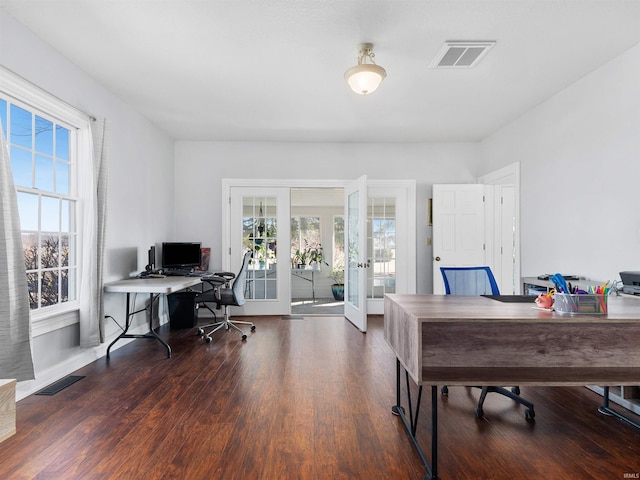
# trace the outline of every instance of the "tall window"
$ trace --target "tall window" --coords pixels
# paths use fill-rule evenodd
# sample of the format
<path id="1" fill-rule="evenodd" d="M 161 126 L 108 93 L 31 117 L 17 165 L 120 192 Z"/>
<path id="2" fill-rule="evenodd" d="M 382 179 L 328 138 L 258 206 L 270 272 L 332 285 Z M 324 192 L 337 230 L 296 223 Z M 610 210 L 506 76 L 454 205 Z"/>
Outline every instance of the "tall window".
<path id="1" fill-rule="evenodd" d="M 316 216 L 302 216 L 291 218 L 291 257 L 293 266 L 305 264 L 306 265 L 312 262 L 318 261 L 317 253 L 322 252 L 320 225 L 320 218 Z"/>
<path id="2" fill-rule="evenodd" d="M 344 235 L 344 216 L 340 215 L 338 216 L 334 216 L 333 229 L 333 259 L 332 268 L 335 270 L 344 270 L 345 264 Z"/>
<path id="3" fill-rule="evenodd" d="M 0 92 L 0 117 L 9 148 L 11 167 L 17 192 L 30 303 L 33 312 L 71 303 L 77 300 L 78 274 L 78 227 L 77 216 L 78 200 L 76 187 L 77 163 L 77 128 L 57 116 L 55 111 L 45 111 Z"/>

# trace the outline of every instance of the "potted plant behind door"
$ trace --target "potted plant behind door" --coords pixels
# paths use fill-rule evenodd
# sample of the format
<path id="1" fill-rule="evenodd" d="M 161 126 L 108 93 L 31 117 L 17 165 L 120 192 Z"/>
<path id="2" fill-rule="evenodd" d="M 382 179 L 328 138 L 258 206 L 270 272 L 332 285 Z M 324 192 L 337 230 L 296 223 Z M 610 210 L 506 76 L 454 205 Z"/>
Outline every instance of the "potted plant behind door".
<path id="1" fill-rule="evenodd" d="M 292 258 L 292 264 L 293 268 L 296 268 L 303 269 L 306 267 L 307 255 L 305 250 L 296 249 L 294 254 Z"/>
<path id="2" fill-rule="evenodd" d="M 344 301 L 344 269 L 333 269 L 331 276 L 335 282 L 331 286 L 333 296 L 336 301 Z"/>

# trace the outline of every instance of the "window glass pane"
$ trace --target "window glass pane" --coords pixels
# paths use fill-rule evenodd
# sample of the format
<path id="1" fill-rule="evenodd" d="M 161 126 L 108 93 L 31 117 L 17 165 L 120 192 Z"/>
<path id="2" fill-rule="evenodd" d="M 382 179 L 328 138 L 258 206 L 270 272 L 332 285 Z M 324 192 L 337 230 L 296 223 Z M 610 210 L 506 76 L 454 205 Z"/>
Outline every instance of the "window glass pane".
<path id="1" fill-rule="evenodd" d="M 38 273 L 27 273 L 27 280 L 29 296 L 30 309 L 38 309 L 38 293 L 39 277 Z"/>
<path id="2" fill-rule="evenodd" d="M 36 151 L 50 155 L 53 155 L 53 123 L 36 115 L 35 120 L 35 145 Z"/>
<path id="3" fill-rule="evenodd" d="M 293 217 L 291 221 L 291 260 L 294 267 L 305 265 L 309 265 L 313 263 L 322 264 L 326 261 L 321 243 L 320 228 L 320 217 Z"/>
<path id="4" fill-rule="evenodd" d="M 61 263 L 60 264 L 61 267 L 69 267 L 69 235 L 61 235 L 60 238 L 60 251 L 59 249 Z"/>
<path id="5" fill-rule="evenodd" d="M 4 99 L 0 99 L 0 121 L 2 124 L 3 131 L 4 135 L 4 138 L 7 139 L 7 103 Z"/>
<path id="6" fill-rule="evenodd" d="M 28 230 L 38 230 L 38 197 L 37 195 L 21 192 L 17 193 L 18 206 L 21 224 L 21 228 L 23 231 Z"/>
<path id="7" fill-rule="evenodd" d="M 69 130 L 58 125 L 56 127 L 56 157 L 65 160 L 69 160 Z"/>
<path id="8" fill-rule="evenodd" d="M 38 268 L 38 245 L 37 241 L 38 235 L 35 233 L 22 233 L 22 240 L 25 263 L 26 270 L 34 270 Z"/>
<path id="9" fill-rule="evenodd" d="M 71 227 L 73 226 L 72 220 L 74 213 L 74 209 L 75 203 L 67 200 L 61 200 L 61 221 L 60 232 L 71 232 L 75 230 Z"/>
<path id="10" fill-rule="evenodd" d="M 344 239 L 344 216 L 334 216 L 333 243 L 333 270 L 344 270 L 345 262 Z"/>
<path id="11" fill-rule="evenodd" d="M 52 197 L 43 196 L 41 201 L 42 203 L 42 208 L 41 212 L 42 216 L 41 223 L 41 230 L 49 232 L 60 232 L 60 200 Z"/>
<path id="12" fill-rule="evenodd" d="M 53 190 L 53 159 L 49 157 L 45 157 L 40 155 L 36 155 L 35 170 L 35 187 L 41 190 L 52 192 Z"/>
<path id="13" fill-rule="evenodd" d="M 10 123 L 11 123 L 10 127 L 11 137 L 10 142 L 13 144 L 22 146 L 31 149 L 32 147 L 32 114 L 29 112 L 15 105 L 11 105 L 10 113 L 11 113 Z"/>
<path id="14" fill-rule="evenodd" d="M 65 162 L 61 161 L 55 161 L 55 192 L 60 194 L 67 195 L 70 193 L 69 187 L 70 181 L 70 173 L 69 164 Z"/>
<path id="15" fill-rule="evenodd" d="M 11 145 L 10 154 L 11 168 L 15 186 L 18 187 L 23 187 L 32 188 L 32 156 L 31 152 Z"/>
<path id="16" fill-rule="evenodd" d="M 41 306 L 43 307 L 57 304 L 59 296 L 58 293 L 58 280 L 59 278 L 58 271 L 46 271 L 42 273 L 41 290 Z"/>
<path id="17" fill-rule="evenodd" d="M 56 268 L 59 266 L 60 250 L 59 239 L 57 235 L 42 235 L 41 240 L 41 268 Z"/>
<path id="18" fill-rule="evenodd" d="M 65 281 L 63 283 L 63 294 L 65 297 L 65 301 L 72 301 L 76 300 L 76 293 L 77 273 L 77 269 L 71 268 L 63 272 Z"/>
<path id="19" fill-rule="evenodd" d="M 62 270 L 60 273 L 60 301 L 65 302 L 69 301 L 69 287 L 68 270 Z"/>
<path id="20" fill-rule="evenodd" d="M 75 235 L 71 235 L 66 237 L 67 245 L 63 244 L 63 260 L 64 264 L 73 267 L 77 266 L 77 236 Z"/>

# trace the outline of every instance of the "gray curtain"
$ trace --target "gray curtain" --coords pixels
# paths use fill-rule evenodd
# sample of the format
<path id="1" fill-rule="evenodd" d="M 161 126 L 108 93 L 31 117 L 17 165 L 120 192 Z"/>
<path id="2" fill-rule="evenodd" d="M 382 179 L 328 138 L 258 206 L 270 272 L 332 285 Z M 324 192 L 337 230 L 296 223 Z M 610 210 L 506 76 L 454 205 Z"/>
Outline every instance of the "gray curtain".
<path id="1" fill-rule="evenodd" d="M 103 277 L 105 230 L 106 225 L 107 163 L 107 125 L 105 119 L 91 119 L 90 126 L 92 141 L 92 169 L 87 170 L 87 176 L 79 180 L 85 189 L 83 193 L 84 208 L 82 237 L 83 241 L 82 268 L 82 282 L 80 292 L 80 346 L 85 347 L 95 346 L 105 341 L 104 324 Z"/>
<path id="2" fill-rule="evenodd" d="M 0 378 L 14 378 L 20 381 L 34 379 L 31 343 L 30 311 L 27 281 L 16 192 L 11 171 L 8 147 L 0 124 Z"/>

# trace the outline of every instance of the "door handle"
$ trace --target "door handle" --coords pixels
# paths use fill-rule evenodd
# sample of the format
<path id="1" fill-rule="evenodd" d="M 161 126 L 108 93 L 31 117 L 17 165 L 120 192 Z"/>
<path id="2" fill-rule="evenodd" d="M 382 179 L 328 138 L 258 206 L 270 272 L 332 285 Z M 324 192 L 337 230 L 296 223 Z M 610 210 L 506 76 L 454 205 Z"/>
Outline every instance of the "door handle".
<path id="1" fill-rule="evenodd" d="M 433 259 L 436 261 L 440 261 L 442 259 L 438 256 L 437 256 Z"/>

